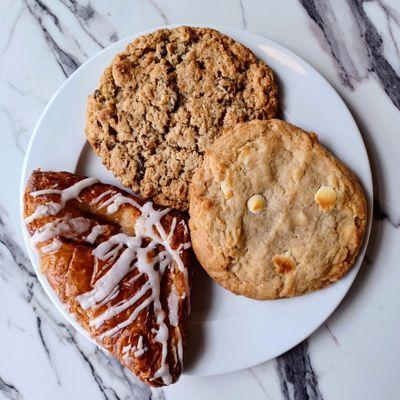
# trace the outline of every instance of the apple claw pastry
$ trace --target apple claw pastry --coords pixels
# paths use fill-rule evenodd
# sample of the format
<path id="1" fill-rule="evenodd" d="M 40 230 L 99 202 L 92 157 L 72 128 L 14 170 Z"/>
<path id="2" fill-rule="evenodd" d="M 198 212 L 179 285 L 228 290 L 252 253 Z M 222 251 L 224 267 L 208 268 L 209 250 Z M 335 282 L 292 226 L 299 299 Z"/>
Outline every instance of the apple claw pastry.
<path id="1" fill-rule="evenodd" d="M 189 270 L 192 259 L 189 232 L 184 218 L 180 213 L 156 206 L 151 202 L 146 202 L 113 186 L 101 183 L 95 178 L 85 178 L 66 172 L 50 172 L 34 171 L 29 180 L 24 197 L 24 215 L 31 242 L 36 248 L 39 255 L 41 270 L 66 308 L 87 331 L 96 342 L 117 357 L 121 363 L 149 385 L 160 386 L 171 384 L 178 379 L 182 371 L 186 324 L 189 312 L 189 297 L 190 293 Z"/>

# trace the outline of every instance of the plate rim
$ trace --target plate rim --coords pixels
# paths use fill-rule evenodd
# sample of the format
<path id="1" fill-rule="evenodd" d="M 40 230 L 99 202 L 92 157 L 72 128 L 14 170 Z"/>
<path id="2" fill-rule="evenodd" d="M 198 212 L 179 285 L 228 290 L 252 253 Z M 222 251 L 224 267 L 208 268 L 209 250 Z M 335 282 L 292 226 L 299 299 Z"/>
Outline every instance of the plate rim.
<path id="1" fill-rule="evenodd" d="M 102 350 L 108 352 L 95 342 L 86 331 L 64 307 L 45 277 L 35 266 L 36 262 L 33 257 L 23 216 L 24 207 L 23 198 L 27 179 L 32 171 L 27 174 L 27 167 L 33 145 L 40 129 L 41 124 L 51 106 L 59 95 L 74 76 L 89 63 L 100 57 L 111 49 L 140 36 L 153 32 L 159 29 L 170 29 L 181 26 L 204 27 L 218 30 L 222 32 L 234 32 L 239 36 L 244 33 L 266 41 L 300 63 L 306 65 L 309 70 L 319 78 L 334 95 L 343 108 L 361 140 L 362 149 L 369 167 L 363 180 L 368 183 L 369 187 L 362 185 L 367 199 L 368 219 L 363 241 L 355 262 L 349 272 L 355 268 L 354 275 L 342 295 L 335 302 L 330 304 L 329 311 L 319 323 L 313 325 L 308 331 L 284 350 L 279 349 L 269 357 L 262 357 L 258 361 L 249 363 L 237 368 L 224 369 L 212 373 L 206 372 L 199 372 L 191 373 L 184 370 L 182 375 L 191 376 L 211 376 L 243 370 L 271 360 L 291 349 L 300 343 L 316 331 L 333 313 L 345 297 L 352 286 L 363 264 L 370 237 L 373 219 L 374 189 L 370 159 L 364 139 L 358 126 L 349 108 L 341 96 L 328 80 L 311 64 L 296 53 L 272 39 L 251 31 L 226 25 L 198 23 L 177 23 L 152 27 L 126 36 L 104 48 L 89 58 L 66 79 L 55 92 L 46 105 L 36 123 L 27 146 L 21 171 L 19 192 L 20 210 L 19 217 L 24 239 L 25 248 L 28 253 L 32 267 L 42 287 L 57 310 L 75 329 Z M 239 42 L 241 39 L 233 39 Z"/>

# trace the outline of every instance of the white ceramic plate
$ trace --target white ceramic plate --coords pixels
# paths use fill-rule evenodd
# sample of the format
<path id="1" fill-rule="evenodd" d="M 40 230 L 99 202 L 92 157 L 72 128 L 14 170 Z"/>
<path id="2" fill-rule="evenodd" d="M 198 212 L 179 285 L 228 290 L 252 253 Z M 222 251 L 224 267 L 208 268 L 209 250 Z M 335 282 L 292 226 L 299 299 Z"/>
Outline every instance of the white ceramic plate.
<path id="1" fill-rule="evenodd" d="M 327 81 L 312 67 L 290 51 L 268 39 L 246 31 L 231 28 L 215 27 L 248 47 L 271 66 L 279 81 L 282 109 L 286 120 L 308 130 L 317 132 L 322 143 L 348 165 L 360 178 L 368 199 L 370 217 L 364 245 L 356 264 L 343 279 L 325 289 L 298 298 L 270 301 L 257 301 L 234 295 L 218 286 L 200 270 L 195 277 L 192 300 L 192 311 L 188 336 L 185 373 L 193 375 L 212 375 L 250 367 L 278 356 L 303 340 L 322 324 L 339 304 L 350 287 L 361 265 L 370 229 L 373 190 L 369 161 L 361 135 L 347 107 Z M 21 182 L 21 194 L 32 170 L 39 167 L 45 170 L 64 170 L 97 177 L 105 181 L 119 185 L 115 178 L 106 170 L 87 144 L 84 134 L 86 100 L 88 95 L 96 89 L 102 72 L 116 54 L 124 49 L 129 42 L 138 36 L 154 30 L 149 30 L 123 39 L 99 53 L 84 64 L 65 82 L 48 104 L 36 126 L 26 155 Z M 29 245 L 24 228 L 26 244 L 32 263 L 45 290 L 57 308 L 76 329 L 86 336 L 86 332 L 67 314 L 45 278 L 38 271 L 39 262 L 36 253 Z"/>

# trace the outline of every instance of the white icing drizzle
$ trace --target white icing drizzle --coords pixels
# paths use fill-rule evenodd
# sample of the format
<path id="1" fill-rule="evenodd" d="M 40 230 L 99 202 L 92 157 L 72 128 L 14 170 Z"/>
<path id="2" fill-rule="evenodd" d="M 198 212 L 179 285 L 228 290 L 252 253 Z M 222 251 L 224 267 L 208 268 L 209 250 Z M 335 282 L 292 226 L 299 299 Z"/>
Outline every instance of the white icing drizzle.
<path id="1" fill-rule="evenodd" d="M 122 354 L 124 354 L 130 351 L 130 350 L 132 346 L 132 344 L 131 346 L 130 344 L 122 348 Z"/>
<path id="2" fill-rule="evenodd" d="M 43 204 L 38 206 L 34 212 L 34 213 L 24 219 L 25 223 L 28 224 L 39 218 L 52 215 L 56 215 L 61 209 L 60 204 L 58 204 L 53 202 L 49 202 L 45 204 Z"/>
<path id="3" fill-rule="evenodd" d="M 184 235 L 188 235 L 189 232 L 188 229 L 187 225 L 184 220 L 181 220 L 179 224 L 183 225 L 184 231 Z"/>
<path id="4" fill-rule="evenodd" d="M 144 274 L 140 273 L 136 275 L 131 278 L 127 281 L 123 283 L 123 285 L 129 287 L 143 275 Z"/>
<path id="5" fill-rule="evenodd" d="M 123 347 L 122 352 L 122 359 L 126 365 L 130 364 L 133 360 L 130 354 L 130 350 L 135 351 L 135 347 L 130 345 Z"/>
<path id="6" fill-rule="evenodd" d="M 94 283 L 96 278 L 99 271 L 99 266 L 98 259 L 96 258 L 94 258 L 94 266 L 91 279 L 91 286 Z"/>
<path id="7" fill-rule="evenodd" d="M 89 309 L 106 300 L 129 272 L 136 268 L 139 272 L 132 279 L 136 280 L 144 273 L 147 277 L 147 281 L 132 297 L 110 306 L 103 312 L 88 323 L 98 330 L 104 323 L 142 300 L 132 312 L 127 319 L 99 335 L 100 340 L 113 335 L 134 322 L 142 310 L 152 304 L 158 329 L 154 330 L 154 340 L 162 345 L 160 366 L 151 380 L 161 378 L 166 385 L 172 381 L 167 360 L 169 330 L 165 322 L 166 314 L 162 307 L 160 299 L 160 288 L 161 278 L 166 268 L 174 261 L 177 267 L 184 275 L 187 286 L 187 271 L 180 256 L 181 251 L 189 247 L 189 243 L 181 244 L 178 249 L 172 249 L 170 243 L 177 224 L 176 217 L 172 221 L 169 234 L 167 235 L 161 223 L 162 217 L 168 213 L 170 209 L 156 210 L 151 202 L 147 202 L 142 206 L 133 199 L 119 193 L 102 203 L 101 208 L 107 207 L 108 214 L 115 213 L 122 204 L 131 204 L 141 212 L 135 224 L 135 237 L 120 233 L 111 237 L 96 247 L 92 253 L 95 257 L 101 260 L 107 260 L 117 253 L 115 264 L 100 278 L 95 282 L 91 291 L 78 296 L 77 300 L 83 309 Z M 170 321 L 177 325 L 177 307 L 176 300 L 180 301 L 175 291 L 176 298 L 172 300 L 172 312 Z M 164 249 L 155 256 L 149 258 L 149 255 L 158 245 L 162 245 Z M 136 358 L 141 356 L 145 350 L 138 345 L 134 354 Z M 142 247 L 144 239 L 150 239 L 150 243 L 146 247 Z M 181 350 L 177 347 L 178 357 Z M 157 271 L 155 268 L 157 263 L 159 267 Z"/>
<path id="8" fill-rule="evenodd" d="M 106 226 L 102 225 L 95 225 L 85 239 L 85 241 L 90 243 L 93 244 L 99 236 L 105 232 L 106 228 Z"/>
<path id="9" fill-rule="evenodd" d="M 173 218 L 170 229 L 170 231 L 167 237 L 167 241 L 170 242 L 173 236 L 177 223 L 177 219 L 175 218 Z"/>
<path id="10" fill-rule="evenodd" d="M 97 329 L 101 327 L 104 323 L 106 321 L 117 315 L 123 311 L 129 308 L 133 305 L 140 299 L 141 299 L 150 288 L 150 285 L 147 281 L 138 292 L 128 300 L 124 300 L 117 305 L 110 307 L 104 312 L 99 316 L 91 320 L 89 324 Z"/>
<path id="11" fill-rule="evenodd" d="M 105 298 L 99 303 L 98 303 L 91 308 L 96 309 L 104 305 L 115 298 L 118 295 L 120 291 L 117 285 L 112 292 Z"/>
<path id="12" fill-rule="evenodd" d="M 113 267 L 106 272 L 100 279 L 96 281 L 92 290 L 77 297 L 77 300 L 84 310 L 88 309 L 93 306 L 98 302 L 102 301 L 124 277 L 131 269 L 131 264 L 135 256 L 135 247 L 139 247 L 141 244 L 141 238 L 135 237 L 131 237 L 122 233 L 113 236 L 99 245 L 93 250 L 92 254 L 100 260 L 107 260 L 115 247 L 121 247 L 125 244 L 126 248 L 121 254 Z"/>
<path id="13" fill-rule="evenodd" d="M 102 208 L 107 206 L 107 211 L 110 215 L 111 214 L 117 211 L 119 207 L 123 204 L 130 204 L 137 208 L 141 209 L 140 205 L 134 200 L 129 197 L 124 196 L 120 193 L 117 193 L 117 194 L 113 196 L 101 205 Z M 167 214 L 169 210 L 166 210 Z"/>
<path id="14" fill-rule="evenodd" d="M 71 218 L 63 217 L 48 223 L 41 227 L 36 230 L 31 238 L 31 243 L 35 245 L 38 243 L 47 241 L 55 238 L 61 235 L 68 235 L 81 234 L 87 231 L 90 227 L 90 222 L 87 218 L 81 217 Z"/>
<path id="15" fill-rule="evenodd" d="M 143 338 L 141 335 L 138 340 L 137 346 L 135 351 L 134 352 L 134 356 L 137 358 L 142 356 L 148 348 L 145 346 L 143 346 Z"/>
<path id="16" fill-rule="evenodd" d="M 169 311 L 169 319 L 171 326 L 177 327 L 178 326 L 179 318 L 178 314 L 179 306 L 179 299 L 180 299 L 176 291 L 176 287 L 172 285 L 171 290 L 167 299 Z"/>
<path id="17" fill-rule="evenodd" d="M 50 202 L 38 206 L 34 213 L 26 218 L 25 219 L 25 223 L 30 223 L 38 218 L 46 216 L 55 215 L 65 207 L 66 202 L 74 198 L 78 197 L 80 193 L 83 189 L 92 185 L 100 181 L 96 178 L 90 177 L 91 178 L 86 178 L 65 189 L 61 190 L 57 189 L 47 189 L 31 192 L 29 196 L 35 197 L 52 194 L 60 194 L 60 200 L 58 203 Z"/>
<path id="18" fill-rule="evenodd" d="M 102 193 L 97 197 L 90 202 L 90 205 L 94 205 L 101 201 L 103 198 L 112 193 L 113 193 L 113 190 L 109 189 L 111 190 L 108 190 Z"/>
<path id="19" fill-rule="evenodd" d="M 112 264 L 116 258 L 119 254 L 121 249 L 123 248 L 123 244 L 119 244 L 116 246 L 107 253 L 96 258 L 102 259 L 100 260 L 104 261 L 108 260 L 108 264 Z"/>
<path id="20" fill-rule="evenodd" d="M 93 286 L 98 276 L 108 268 L 109 268 L 117 254 L 115 254 L 100 268 L 99 267 L 99 259 L 95 257 L 94 260 L 94 266 L 91 280 L 90 285 Z"/>
<path id="21" fill-rule="evenodd" d="M 149 297 L 144 302 L 139 305 L 129 317 L 128 319 L 115 326 L 114 328 L 110 329 L 99 336 L 101 340 L 102 339 L 106 337 L 112 336 L 120 330 L 133 323 L 136 319 L 141 311 L 146 308 L 146 307 L 152 303 L 152 299 L 153 298 Z"/>
<path id="22" fill-rule="evenodd" d="M 62 190 L 58 189 L 45 189 L 31 192 L 29 196 L 36 197 L 51 194 L 57 194 L 61 195 L 60 202 L 63 206 L 68 201 L 78 196 L 83 189 L 90 186 L 100 181 L 96 178 L 92 177 L 88 177 L 81 180 L 77 182 L 69 187 Z"/>
<path id="23" fill-rule="evenodd" d="M 171 209 L 155 210 L 152 202 L 147 202 L 141 207 L 136 201 L 129 197 L 123 196 L 120 192 L 109 199 L 101 205 L 101 208 L 106 207 L 109 214 L 115 213 L 122 204 L 130 204 L 137 208 L 141 211 L 141 215 L 137 220 L 135 226 L 135 231 L 138 236 L 147 237 L 163 246 L 168 254 L 172 256 L 177 265 L 179 270 L 184 274 L 186 287 L 186 291 L 188 291 L 188 282 L 187 271 L 179 254 L 183 249 L 187 249 L 191 247 L 190 242 L 182 244 L 175 250 L 171 248 L 170 241 L 173 235 L 173 232 L 176 226 L 176 218 L 173 219 L 170 230 L 169 235 L 167 235 L 161 223 L 162 217 L 168 213 Z"/>
<path id="24" fill-rule="evenodd" d="M 122 360 L 125 364 L 125 365 L 129 365 L 132 359 L 132 356 L 131 358 L 129 352 L 128 352 L 124 354 L 123 353 Z"/>
<path id="25" fill-rule="evenodd" d="M 102 208 L 106 207 L 113 202 L 115 198 L 119 195 L 121 194 L 119 193 L 116 194 L 112 196 L 101 204 L 99 208 L 101 209 Z"/>
<path id="26" fill-rule="evenodd" d="M 54 252 L 60 249 L 62 245 L 61 241 L 56 238 L 49 244 L 41 247 L 41 252 L 43 253 L 47 253 Z"/>
<path id="27" fill-rule="evenodd" d="M 131 204 L 141 212 L 135 223 L 135 236 L 129 236 L 123 233 L 116 234 L 97 246 L 92 253 L 95 258 L 95 262 L 92 278 L 92 290 L 76 298 L 83 309 L 96 309 L 108 303 L 117 297 L 120 291 L 119 284 L 128 273 L 137 268 L 138 273 L 125 284 L 131 284 L 144 275 L 148 278 L 143 286 L 130 298 L 111 305 L 88 323 L 96 329 L 100 328 L 105 322 L 141 301 L 127 319 L 99 335 L 100 340 L 113 335 L 134 322 L 142 310 L 152 305 L 157 326 L 151 330 L 155 341 L 161 344 L 161 364 L 151 380 L 161 378 L 165 385 L 172 382 L 167 361 L 169 330 L 165 321 L 167 316 L 162 307 L 160 296 L 161 279 L 166 268 L 171 268 L 173 264 L 183 273 L 187 292 L 189 291 L 187 272 L 180 255 L 182 251 L 190 247 L 190 242 L 182 244 L 176 249 L 172 249 L 171 243 L 178 219 L 173 218 L 168 236 L 160 220 L 168 213 L 170 209 L 156 210 L 150 201 L 141 206 L 133 199 L 117 193 L 102 203 L 100 208 L 106 207 L 109 214 L 115 213 L 122 204 Z M 41 248 L 43 252 L 55 251 L 62 246 L 57 236 L 82 234 L 88 231 L 91 225 L 90 220 L 83 217 L 72 218 L 67 215 L 44 225 L 36 230 L 30 240 L 35 244 L 53 239 L 51 243 Z M 81 190 L 98 182 L 97 178 L 86 178 L 63 190 L 47 189 L 31 192 L 32 197 L 54 194 L 61 195 L 58 204 L 52 201 L 39 205 L 31 216 L 25 218 L 26 224 L 45 216 L 55 215 L 63 209 L 68 201 L 79 196 Z M 178 326 L 178 314 L 179 298 L 174 287 L 168 298 L 169 322 L 174 327 Z M 132 350 L 135 357 L 140 357 L 148 349 L 143 344 L 143 338 L 139 337 L 137 348 L 129 346 L 122 348 L 126 357 Z M 104 232 L 105 226 L 95 225 L 86 237 L 86 242 L 93 243 Z M 177 347 L 173 349 L 175 361 L 177 353 L 182 364 L 182 341 L 178 327 L 179 334 Z M 94 199 L 90 204 L 97 204 L 108 195 L 112 194 L 113 190 L 107 190 Z M 97 275 L 113 263 L 113 265 L 96 281 Z M 100 272 L 98 260 L 107 261 Z M 161 245 L 164 249 L 154 256 L 150 256 Z M 187 233 L 187 228 L 183 221 L 179 222 L 184 224 L 185 233 Z M 146 247 L 141 247 L 150 240 Z"/>
<path id="28" fill-rule="evenodd" d="M 126 362 L 130 360 L 129 354 L 132 350 L 134 357 L 138 358 L 142 356 L 148 349 L 147 346 L 143 346 L 143 338 L 141 335 L 138 340 L 138 342 L 137 346 L 135 346 L 129 345 L 122 348 L 122 352 L 124 361 Z"/>
<path id="29" fill-rule="evenodd" d="M 187 242 L 185 243 L 180 244 L 178 248 L 177 247 L 177 251 L 179 251 L 179 252 L 183 250 L 184 248 L 185 250 L 190 248 L 191 246 L 191 242 Z"/>
<path id="30" fill-rule="evenodd" d="M 141 357 L 145 352 L 146 350 L 147 352 L 147 347 L 144 347 L 144 348 L 136 350 L 135 352 L 134 350 L 134 356 L 137 358 Z"/>
<path id="31" fill-rule="evenodd" d="M 174 285 L 171 286 L 171 291 L 169 295 L 167 300 L 169 311 L 169 317 L 170 325 L 177 328 L 178 337 L 178 341 L 176 346 L 172 346 L 175 363 L 179 362 L 183 369 L 183 352 L 182 341 L 179 326 L 179 302 L 180 298 L 177 293 Z"/>

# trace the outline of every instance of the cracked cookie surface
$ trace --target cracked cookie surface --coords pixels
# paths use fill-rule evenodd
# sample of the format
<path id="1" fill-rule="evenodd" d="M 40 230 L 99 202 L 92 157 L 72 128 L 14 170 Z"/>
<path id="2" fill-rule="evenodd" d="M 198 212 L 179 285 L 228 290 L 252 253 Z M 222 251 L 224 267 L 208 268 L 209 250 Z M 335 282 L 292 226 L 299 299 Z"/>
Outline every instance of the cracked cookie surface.
<path id="1" fill-rule="evenodd" d="M 198 259 L 210 276 L 227 289 L 235 293 L 258 299 L 272 299 L 299 295 L 319 289 L 341 278 L 352 266 L 360 249 L 367 221 L 367 208 L 364 193 L 357 179 L 350 170 L 319 144 L 315 134 L 309 134 L 290 124 L 279 120 L 246 122 L 227 129 L 206 152 L 203 162 L 193 177 L 190 189 L 190 224 L 192 244 Z"/>
<path id="2" fill-rule="evenodd" d="M 96 154 L 100 156 L 104 164 L 122 183 L 145 198 L 150 198 L 162 205 L 184 210 L 188 209 L 188 187 L 194 171 L 201 161 L 205 150 L 221 132 L 221 128 L 232 126 L 236 123 L 257 119 L 273 118 L 277 111 L 277 88 L 270 68 L 263 62 L 257 59 L 247 48 L 215 30 L 203 28 L 179 27 L 171 30 L 165 29 L 137 38 L 121 53 L 116 56 L 110 66 L 105 70 L 98 88 L 88 99 L 86 135 Z"/>

